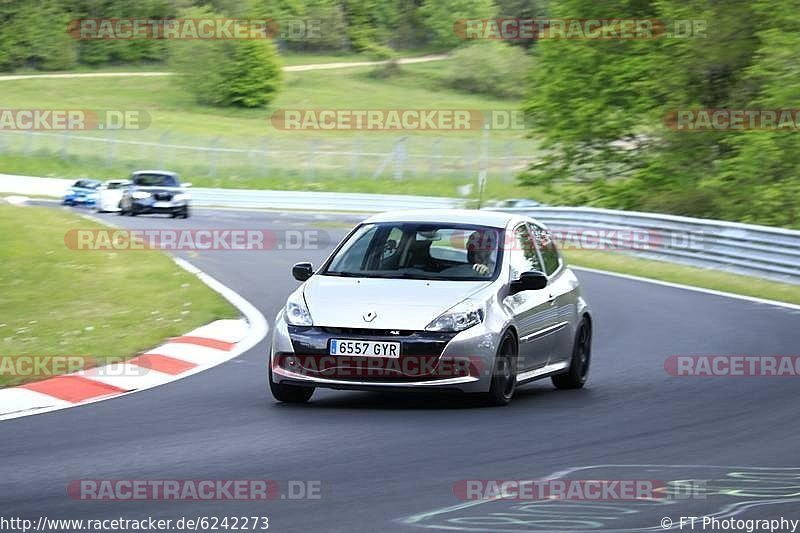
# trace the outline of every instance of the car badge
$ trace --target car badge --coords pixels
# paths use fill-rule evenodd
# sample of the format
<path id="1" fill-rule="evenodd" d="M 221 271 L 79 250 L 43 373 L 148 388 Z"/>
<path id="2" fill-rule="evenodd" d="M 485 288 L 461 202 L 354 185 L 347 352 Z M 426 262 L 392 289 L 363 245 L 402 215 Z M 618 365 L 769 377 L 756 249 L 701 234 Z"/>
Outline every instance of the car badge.
<path id="1" fill-rule="evenodd" d="M 362 316 L 362 317 L 365 322 L 370 322 L 374 320 L 377 316 L 376 312 L 371 311 L 366 313 Z"/>

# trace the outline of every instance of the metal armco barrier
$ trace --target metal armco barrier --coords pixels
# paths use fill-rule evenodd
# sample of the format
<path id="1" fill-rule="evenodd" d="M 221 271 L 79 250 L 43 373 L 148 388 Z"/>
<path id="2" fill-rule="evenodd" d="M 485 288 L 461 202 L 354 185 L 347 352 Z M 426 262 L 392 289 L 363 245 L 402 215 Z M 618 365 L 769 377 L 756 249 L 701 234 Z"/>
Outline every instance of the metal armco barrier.
<path id="1" fill-rule="evenodd" d="M 579 207 L 543 207 L 529 208 L 497 209 L 503 211 L 525 213 L 546 224 L 553 232 L 564 248 L 577 247 L 600 250 L 613 249 L 648 258 L 796 283 L 800 283 L 800 231 L 762 226 L 669 215 Z"/>
<path id="2" fill-rule="evenodd" d="M 610 249 L 643 257 L 800 284 L 800 231 L 721 221 L 658 214 L 579 207 L 527 208 L 495 209 L 502 211 L 524 213 L 541 221 L 553 230 L 564 248 L 576 247 L 601 250 Z M 454 198 L 348 193 L 193 188 L 190 192 L 195 206 L 236 208 L 376 212 L 398 209 L 427 208 L 457 208 L 465 206 L 465 200 Z M 23 195 L 59 197 L 72 184 L 73 180 L 6 175 L 0 174 L 0 191 Z"/>

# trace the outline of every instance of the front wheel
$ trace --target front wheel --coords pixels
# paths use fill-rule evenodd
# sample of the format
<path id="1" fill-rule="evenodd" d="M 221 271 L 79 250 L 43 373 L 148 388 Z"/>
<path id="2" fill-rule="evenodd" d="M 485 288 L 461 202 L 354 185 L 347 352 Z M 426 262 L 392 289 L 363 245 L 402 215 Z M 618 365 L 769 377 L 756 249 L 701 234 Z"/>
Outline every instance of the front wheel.
<path id="1" fill-rule="evenodd" d="M 270 390 L 274 398 L 279 401 L 285 403 L 305 403 L 312 397 L 315 387 L 307 387 L 284 384 L 278 384 L 273 382 L 271 366 L 268 371 L 268 379 Z"/>
<path id="2" fill-rule="evenodd" d="M 578 389 L 583 387 L 588 377 L 589 368 L 591 359 L 591 326 L 585 319 L 580 322 L 576 335 L 569 371 L 563 374 L 556 375 L 551 378 L 554 386 L 559 389 Z"/>
<path id="3" fill-rule="evenodd" d="M 502 406 L 507 405 L 511 402 L 516 388 L 517 376 L 517 354 L 518 352 L 516 338 L 510 333 L 506 333 L 501 342 L 496 356 L 491 378 L 490 390 L 485 396 L 484 400 L 487 405 L 496 406 Z"/>

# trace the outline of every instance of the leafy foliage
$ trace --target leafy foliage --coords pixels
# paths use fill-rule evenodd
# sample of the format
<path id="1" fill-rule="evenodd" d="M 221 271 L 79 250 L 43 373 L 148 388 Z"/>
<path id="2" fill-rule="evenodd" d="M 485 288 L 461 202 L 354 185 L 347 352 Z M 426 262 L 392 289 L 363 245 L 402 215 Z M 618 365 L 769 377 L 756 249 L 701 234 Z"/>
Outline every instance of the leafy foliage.
<path id="1" fill-rule="evenodd" d="M 449 87 L 463 91 L 506 98 L 513 97 L 519 98 L 523 95 L 526 79 L 532 67 L 532 60 L 521 48 L 512 48 L 501 42 L 487 41 L 470 45 L 456 51 L 443 77 Z"/>
<path id="2" fill-rule="evenodd" d="M 578 181 L 590 192 L 584 200 L 594 205 L 628 209 L 640 209 L 781 225 L 800 226 L 800 179 L 800 155 L 797 151 L 797 132 L 767 131 L 674 131 L 664 126 L 664 115 L 671 111 L 703 108 L 758 109 L 795 108 L 800 92 L 796 61 L 800 53 L 800 28 L 790 0 L 761 0 L 751 3 L 720 3 L 713 0 L 611 0 L 601 6 L 589 0 L 566 0 L 552 5 L 553 17 L 603 17 L 610 13 L 625 13 L 626 18 L 701 20 L 707 24 L 707 36 L 686 38 L 667 37 L 645 40 L 542 40 L 535 46 L 536 62 L 523 108 L 533 121 L 532 133 L 541 138 L 547 154 L 522 176 L 523 183 L 541 185 Z"/>
<path id="3" fill-rule="evenodd" d="M 277 95 L 281 79 L 281 68 L 277 50 L 271 40 L 196 40 L 176 41 L 172 42 L 171 66 L 179 74 L 175 79 L 202 104 L 251 108 L 267 106 Z M 193 11 L 192 16 L 214 16 L 207 12 Z"/>

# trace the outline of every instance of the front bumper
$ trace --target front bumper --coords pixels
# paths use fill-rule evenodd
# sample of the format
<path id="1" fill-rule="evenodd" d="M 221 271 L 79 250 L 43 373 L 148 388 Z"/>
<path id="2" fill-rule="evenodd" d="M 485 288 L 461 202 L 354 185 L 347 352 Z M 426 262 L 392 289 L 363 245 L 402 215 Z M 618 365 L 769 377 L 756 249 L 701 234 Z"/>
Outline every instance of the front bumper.
<path id="1" fill-rule="evenodd" d="M 288 326 L 281 311 L 276 318 L 269 357 L 273 382 L 336 389 L 359 390 L 451 390 L 471 393 L 488 391 L 499 337 L 481 324 L 459 333 L 405 332 L 395 335 L 378 330 Z M 328 355 L 328 342 L 334 338 L 401 342 L 401 356 L 397 359 Z"/>
<path id="2" fill-rule="evenodd" d="M 90 207 L 96 205 L 96 198 L 91 196 L 77 195 L 66 195 L 62 201 L 62 205 L 75 206 L 83 206 Z"/>
<path id="3" fill-rule="evenodd" d="M 133 211 L 138 214 L 169 214 L 182 213 L 188 210 L 189 204 L 187 201 L 157 201 L 151 198 L 145 199 L 136 199 L 132 200 L 131 205 Z"/>

